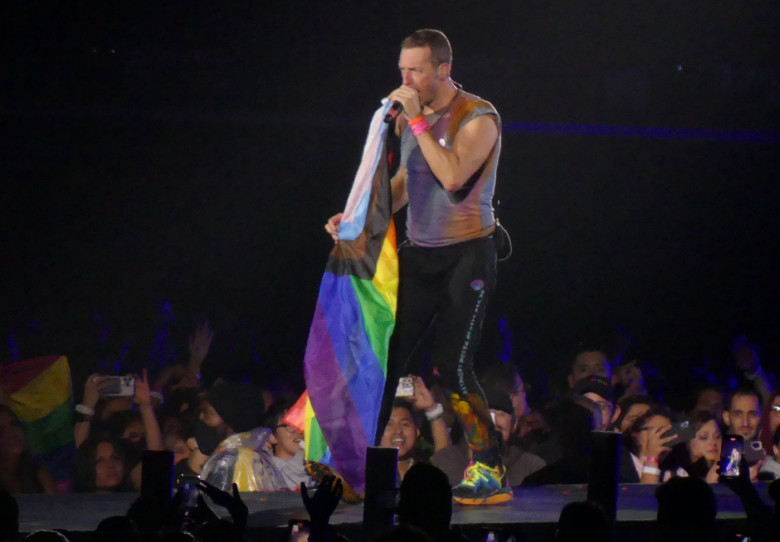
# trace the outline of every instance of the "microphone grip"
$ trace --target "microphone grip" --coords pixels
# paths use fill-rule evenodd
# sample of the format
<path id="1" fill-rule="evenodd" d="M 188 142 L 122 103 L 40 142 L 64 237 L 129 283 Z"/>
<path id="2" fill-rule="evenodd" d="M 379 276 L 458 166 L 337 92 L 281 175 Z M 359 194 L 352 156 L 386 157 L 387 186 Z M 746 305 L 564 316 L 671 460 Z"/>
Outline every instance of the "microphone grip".
<path id="1" fill-rule="evenodd" d="M 387 123 L 393 122 L 403 110 L 403 105 L 399 102 L 395 100 L 384 118 L 384 122 Z"/>

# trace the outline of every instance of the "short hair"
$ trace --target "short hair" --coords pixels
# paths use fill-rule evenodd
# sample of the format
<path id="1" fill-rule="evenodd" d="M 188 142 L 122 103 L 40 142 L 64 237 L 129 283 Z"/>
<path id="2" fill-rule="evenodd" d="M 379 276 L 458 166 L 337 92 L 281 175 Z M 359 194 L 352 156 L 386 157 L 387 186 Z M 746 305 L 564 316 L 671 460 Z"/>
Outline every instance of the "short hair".
<path id="1" fill-rule="evenodd" d="M 437 66 L 443 63 L 452 64 L 452 49 L 449 41 L 445 34 L 441 31 L 436 29 L 421 29 L 414 32 L 408 36 L 402 41 L 401 48 L 404 49 L 420 47 L 428 47 L 431 52 L 431 59 L 434 65 Z"/>
<path id="2" fill-rule="evenodd" d="M 480 382 L 484 388 L 494 388 L 500 390 L 508 395 L 517 394 L 519 391 L 516 386 L 516 378 L 522 378 L 514 364 L 506 362 L 496 362 L 487 367 L 480 378 Z"/>
<path id="3" fill-rule="evenodd" d="M 717 510 L 717 503 L 713 490 L 704 480 L 693 477 L 679 477 L 673 478 L 656 488 L 655 495 L 658 503 L 657 522 L 663 540 L 668 540 L 717 539 L 715 521 Z"/>
<path id="4" fill-rule="evenodd" d="M 447 475 L 435 466 L 424 463 L 416 463 L 409 469 L 400 486 L 398 506 L 399 524 L 404 525 L 412 525 L 422 529 L 429 534 L 435 535 L 446 531 L 450 524 L 452 513 L 452 494 Z"/>
<path id="5" fill-rule="evenodd" d="M 735 397 L 740 396 L 752 396 L 756 398 L 759 408 L 759 413 L 761 413 L 763 402 L 760 394 L 755 388 L 747 386 L 740 386 L 728 395 L 728 399 L 726 405 L 726 410 L 730 411 L 732 407 L 732 403 Z"/>
<path id="6" fill-rule="evenodd" d="M 557 526 L 556 541 L 561 542 L 577 541 L 581 542 L 610 540 L 608 517 L 603 508 L 597 503 L 593 501 L 578 501 L 568 503 L 561 511 Z"/>

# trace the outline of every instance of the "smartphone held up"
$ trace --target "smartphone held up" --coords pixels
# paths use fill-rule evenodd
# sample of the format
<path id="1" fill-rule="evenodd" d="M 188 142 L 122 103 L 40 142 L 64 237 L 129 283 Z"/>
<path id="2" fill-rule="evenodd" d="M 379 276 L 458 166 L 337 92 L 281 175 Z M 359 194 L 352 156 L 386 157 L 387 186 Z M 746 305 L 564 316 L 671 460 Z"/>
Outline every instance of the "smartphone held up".
<path id="1" fill-rule="evenodd" d="M 723 438 L 720 462 L 720 476 L 727 478 L 738 478 L 740 475 L 740 465 L 743 453 L 744 442 L 742 437 L 738 435 L 726 435 Z"/>

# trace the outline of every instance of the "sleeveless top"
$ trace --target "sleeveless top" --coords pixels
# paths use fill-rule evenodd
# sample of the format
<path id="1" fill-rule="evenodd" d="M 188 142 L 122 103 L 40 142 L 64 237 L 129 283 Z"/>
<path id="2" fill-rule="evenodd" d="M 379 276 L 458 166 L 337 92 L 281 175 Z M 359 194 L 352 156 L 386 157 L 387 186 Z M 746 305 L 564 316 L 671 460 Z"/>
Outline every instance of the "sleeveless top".
<path id="1" fill-rule="evenodd" d="M 481 115 L 494 115 L 499 134 L 496 142 L 483 164 L 461 188 L 452 192 L 447 191 L 436 178 L 427 163 L 409 126 L 404 127 L 401 137 L 401 164 L 407 170 L 407 189 L 409 200 L 407 211 L 407 236 L 414 244 L 425 247 L 445 246 L 490 235 L 495 230 L 495 220 L 492 205 L 498 161 L 501 147 L 501 128 L 500 117 L 492 104 L 472 94 L 460 90 L 449 104 L 440 110 L 425 116 L 435 138 L 446 149 L 451 150 L 452 144 L 459 129 L 468 122 Z"/>

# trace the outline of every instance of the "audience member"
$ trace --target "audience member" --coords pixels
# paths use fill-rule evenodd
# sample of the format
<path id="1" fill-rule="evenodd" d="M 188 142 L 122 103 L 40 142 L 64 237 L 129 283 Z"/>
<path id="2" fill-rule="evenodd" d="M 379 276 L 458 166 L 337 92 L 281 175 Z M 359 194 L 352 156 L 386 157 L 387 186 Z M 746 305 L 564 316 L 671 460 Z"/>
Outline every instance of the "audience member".
<path id="1" fill-rule="evenodd" d="M 719 388 L 711 384 L 707 384 L 696 389 L 694 395 L 694 400 L 689 412 L 704 411 L 708 411 L 714 415 L 719 424 L 723 424 L 723 413 L 725 409 L 724 394 Z"/>
<path id="2" fill-rule="evenodd" d="M 502 391 L 510 397 L 513 409 L 513 413 L 516 424 L 522 419 L 530 413 L 525 384 L 516 367 L 512 364 L 504 362 L 498 362 L 489 366 L 481 376 L 480 381 L 483 388 L 491 388 Z M 513 432 L 518 432 L 519 426 L 513 427 Z"/>
<path id="3" fill-rule="evenodd" d="M 727 434 L 740 435 L 746 443 L 751 440 L 757 438 L 761 419 L 761 400 L 758 392 L 751 388 L 747 388 L 743 387 L 736 390 L 730 395 L 727 405 L 727 410 L 724 411 L 723 416 L 724 423 L 727 427 Z"/>
<path id="4" fill-rule="evenodd" d="M 609 542 L 612 538 L 610 524 L 606 514 L 600 505 L 592 501 L 569 502 L 561 511 L 556 530 L 556 542 Z"/>
<path id="5" fill-rule="evenodd" d="M 403 478 L 410 467 L 416 463 L 430 461 L 431 455 L 446 448 L 452 444 L 449 431 L 443 418 L 443 406 L 435 401 L 432 394 L 427 387 L 421 377 L 412 376 L 414 384 L 414 394 L 407 399 L 397 397 L 394 402 L 390 418 L 384 429 L 380 442 L 381 446 L 394 447 L 398 449 L 398 469 L 399 479 Z M 420 438 L 422 422 L 418 413 L 424 413 L 429 424 L 433 442 L 433 449 Z"/>
<path id="6" fill-rule="evenodd" d="M 777 480 L 780 476 L 780 426 L 775 431 L 772 442 L 772 446 L 766 449 L 768 456 L 766 462 L 761 467 L 759 472 L 767 476 L 766 477 L 762 476 L 761 479 L 766 479 Z"/>
<path id="7" fill-rule="evenodd" d="M 738 336 L 732 342 L 732 352 L 737 369 L 742 372 L 743 378 L 750 383 L 750 387 L 757 393 L 761 403 L 767 403 L 769 399 L 771 387 L 767 376 L 762 369 L 757 351 L 757 347 L 749 342 L 745 336 Z"/>
<path id="8" fill-rule="evenodd" d="M 780 388 L 776 388 L 770 395 L 766 403 L 763 414 L 761 423 L 760 436 L 764 449 L 771 452 L 773 442 L 773 438 L 778 427 L 780 427 Z"/>
<path id="9" fill-rule="evenodd" d="M 689 475 L 703 478 L 709 483 L 716 483 L 718 479 L 717 469 L 720 458 L 722 442 L 722 431 L 715 416 L 709 412 L 695 412 L 690 421 L 695 431 L 695 437 L 688 443 L 688 448 L 690 465 L 686 470 Z"/>
<path id="10" fill-rule="evenodd" d="M 74 467 L 74 492 L 87 492 L 108 493 L 130 490 L 129 471 L 120 450 L 119 446 L 107 438 L 94 437 L 81 444 L 76 453 Z"/>
<path id="11" fill-rule="evenodd" d="M 604 351 L 600 349 L 591 347 L 582 347 L 575 355 L 568 377 L 569 388 L 573 389 L 577 381 L 588 376 L 595 375 L 603 377 L 610 380 L 612 376 L 612 372 L 610 363 Z"/>
<path id="12" fill-rule="evenodd" d="M 435 466 L 428 464 L 417 464 L 410 469 L 401 484 L 398 503 L 398 519 L 399 525 L 419 528 L 434 540 L 438 542 L 466 540 L 450 527 L 452 512 L 452 493 L 447 475 Z"/>
<path id="13" fill-rule="evenodd" d="M 651 409 L 645 414 L 637 419 L 624 435 L 623 443 L 631 455 L 632 460 L 639 483 L 648 484 L 656 484 L 672 476 L 671 472 L 662 472 L 661 464 L 672 449 L 665 445 L 675 439 L 677 435 L 671 434 L 666 434 L 672 427 L 670 418 L 665 409 L 657 407 Z"/>
<path id="14" fill-rule="evenodd" d="M 599 420 L 596 425 L 596 429 L 605 431 L 616 421 L 620 414 L 620 407 L 615 405 L 614 391 L 610 382 L 607 378 L 597 375 L 589 375 L 575 382 L 573 389 L 573 393 L 581 396 L 593 402 L 600 412 Z"/>
<path id="15" fill-rule="evenodd" d="M 13 411 L 7 406 L 0 404 L 0 489 L 13 493 L 55 493 L 55 482 L 45 467 L 34 460 L 27 449 L 25 436 L 20 423 Z"/>
<path id="16" fill-rule="evenodd" d="M 13 542 L 19 537 L 19 508 L 16 499 L 6 490 L 0 488 L 0 542 Z"/>
<path id="17" fill-rule="evenodd" d="M 613 425 L 613 429 L 622 433 L 626 432 L 637 419 L 645 414 L 652 408 L 654 403 L 647 397 L 637 395 L 635 396 L 627 396 L 620 399 L 617 405 L 619 409 L 618 417 Z"/>
<path id="18" fill-rule="evenodd" d="M 271 428 L 272 432 L 269 438 L 269 442 L 271 449 L 271 462 L 282 479 L 284 489 L 295 491 L 299 490 L 301 482 L 310 487 L 313 481 L 305 466 L 304 455 L 304 435 L 300 430 L 290 425 L 283 423 L 283 419 L 293 402 L 286 398 L 280 398 L 269 407 L 264 426 Z"/>
<path id="19" fill-rule="evenodd" d="M 579 397 L 571 397 L 554 404 L 548 411 L 552 427 L 551 435 L 559 452 L 559 458 L 553 461 L 546 460 L 548 465 L 524 478 L 523 485 L 531 485 L 570 484 L 585 483 L 587 479 L 591 445 L 591 431 L 595 429 L 601 414 L 593 402 Z"/>
<path id="20" fill-rule="evenodd" d="M 506 479 L 510 486 L 516 486 L 521 484 L 525 477 L 545 466 L 544 459 L 525 451 L 517 444 L 516 436 L 513 432 L 515 425 L 515 417 L 513 404 L 510 396 L 503 391 L 485 386 L 484 390 L 490 411 L 501 439 L 501 450 L 507 472 Z M 431 463 L 445 472 L 452 486 L 460 481 L 470 460 L 468 447 L 462 438 L 458 443 L 438 451 L 432 456 Z"/>
<path id="21" fill-rule="evenodd" d="M 671 479 L 658 487 L 655 492 L 658 503 L 657 522 L 661 542 L 689 542 L 693 540 L 710 541 L 717 541 L 717 530 L 715 521 L 717 510 L 715 495 L 707 483 L 697 478 L 676 477 Z"/>
<path id="22" fill-rule="evenodd" d="M 196 389 L 200 388 L 200 381 L 202 365 L 209 351 L 214 335 L 207 321 L 197 325 L 188 342 L 189 357 L 186 364 L 176 364 L 165 367 L 160 373 L 155 383 L 155 389 L 161 390 L 166 399 L 170 396 L 175 395 L 179 390 Z"/>
<path id="23" fill-rule="evenodd" d="M 95 531 L 92 535 L 91 542 L 141 542 L 140 534 L 134 523 L 127 516 L 112 516 L 102 520 L 98 525 Z"/>
<path id="24" fill-rule="evenodd" d="M 261 427 L 265 413 L 265 406 L 261 389 L 250 383 L 225 381 L 214 383 L 204 400 L 200 423 L 197 428 L 197 443 L 200 451 L 209 456 L 200 473 L 202 478 L 225 492 L 236 482 L 240 491 L 272 491 L 281 488 L 281 479 L 275 476 L 275 470 L 270 462 L 268 453 L 263 449 L 268 441 L 271 431 Z"/>

